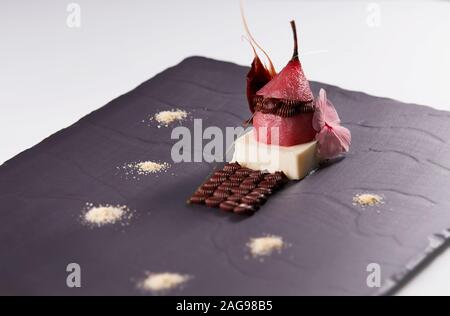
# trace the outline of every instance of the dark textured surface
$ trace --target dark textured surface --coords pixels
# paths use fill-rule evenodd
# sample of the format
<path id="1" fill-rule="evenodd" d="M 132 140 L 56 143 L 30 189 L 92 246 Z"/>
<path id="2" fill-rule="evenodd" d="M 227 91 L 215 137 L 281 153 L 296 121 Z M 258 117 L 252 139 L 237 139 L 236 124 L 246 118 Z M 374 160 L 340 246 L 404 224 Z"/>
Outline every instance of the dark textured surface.
<path id="1" fill-rule="evenodd" d="M 380 292 L 366 286 L 366 265 L 373 262 L 381 264 L 384 289 L 401 280 L 425 254 L 430 255 L 443 238 L 432 237 L 450 226 L 450 145 L 450 113 L 375 97 L 313 82 L 312 87 L 316 95 L 320 87 L 325 87 L 336 106 L 345 125 L 351 129 L 353 136 L 352 148 L 346 159 L 321 170 L 300 182 L 290 184 L 275 196 L 254 216 L 245 218 L 185 204 L 185 200 L 212 170 L 213 165 L 206 163 L 175 163 L 167 173 L 142 177 L 139 181 L 126 178 L 116 167 L 128 162 L 144 160 L 170 161 L 170 129 L 147 125 L 141 121 L 160 110 L 182 107 L 191 112 L 191 117 L 202 118 L 204 126 L 236 126 L 249 117 L 244 91 L 246 67 L 196 57 L 188 59 L 159 75 L 9 161 L 0 167 L 0 294 L 141 294 L 134 283 L 148 271 L 171 271 L 189 274 L 195 277 L 184 287 L 169 294 L 205 295 L 322 294 L 366 295 Z M 93 229 L 82 225 L 78 217 L 86 202 L 124 204 L 136 211 L 128 227 L 117 225 Z M 249 258 L 246 246 L 248 239 L 268 233 L 280 235 L 292 246 L 262 262 Z M 352 195 L 368 190 L 385 196 L 385 203 L 377 208 L 362 209 L 352 205 Z M 82 289 L 70 289 L 65 286 L 66 266 L 71 261 L 82 266 Z M 192 129 L 193 122 L 189 120 L 182 124 Z"/>

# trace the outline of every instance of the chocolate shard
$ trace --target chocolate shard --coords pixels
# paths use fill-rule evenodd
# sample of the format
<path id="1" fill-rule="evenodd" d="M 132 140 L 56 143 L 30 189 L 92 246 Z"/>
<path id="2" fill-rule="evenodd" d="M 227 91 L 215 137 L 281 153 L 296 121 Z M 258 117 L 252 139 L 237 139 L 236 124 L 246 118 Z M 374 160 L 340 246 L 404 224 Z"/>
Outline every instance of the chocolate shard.
<path id="1" fill-rule="evenodd" d="M 255 110 L 254 103 L 255 105 L 254 99 L 256 95 L 256 92 L 266 85 L 273 77 L 273 76 L 265 67 L 257 55 L 255 55 L 254 59 L 251 65 L 251 69 L 247 75 L 247 92 L 246 90 L 248 102 L 251 112 L 254 113 L 256 109 Z"/>
<path id="2" fill-rule="evenodd" d="M 277 74 L 270 58 L 263 48 L 258 44 L 251 34 L 246 21 L 242 3 L 241 4 L 241 15 L 244 26 L 247 36 L 248 41 L 252 48 L 254 54 L 254 58 L 251 64 L 251 68 L 247 75 L 247 86 L 246 90 L 248 103 L 251 113 L 255 113 L 254 104 L 254 98 L 257 92 L 273 79 L 272 78 Z M 263 63 L 257 53 L 256 48 L 263 52 L 268 62 L 268 67 Z"/>

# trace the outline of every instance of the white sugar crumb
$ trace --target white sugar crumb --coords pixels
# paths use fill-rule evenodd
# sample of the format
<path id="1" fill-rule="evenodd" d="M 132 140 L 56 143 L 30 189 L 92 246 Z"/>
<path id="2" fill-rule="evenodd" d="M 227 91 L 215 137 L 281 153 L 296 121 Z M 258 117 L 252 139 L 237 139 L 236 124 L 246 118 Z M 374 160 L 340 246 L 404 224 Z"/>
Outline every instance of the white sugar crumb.
<path id="1" fill-rule="evenodd" d="M 249 247 L 251 254 L 255 257 L 272 255 L 271 254 L 276 251 L 281 251 L 284 246 L 284 243 L 282 237 L 272 235 L 256 238 L 252 238 L 247 245 Z"/>
<path id="2" fill-rule="evenodd" d="M 130 164 L 129 167 L 134 168 L 138 174 L 143 175 L 147 175 L 153 173 L 157 173 L 165 170 L 169 168 L 170 166 L 169 164 L 165 162 L 161 163 L 150 161 L 141 161 L 143 162 L 133 163 L 135 164 Z"/>
<path id="3" fill-rule="evenodd" d="M 358 194 L 353 197 L 353 205 L 358 205 L 362 207 L 373 206 L 379 205 L 384 203 L 384 200 L 382 196 L 376 194 L 368 193 L 360 193 L 362 194 Z"/>
<path id="4" fill-rule="evenodd" d="M 170 164 L 166 162 L 144 161 L 128 163 L 121 167 L 124 171 L 127 177 L 130 177 L 138 181 L 141 178 L 138 176 L 144 176 L 152 174 L 156 174 L 167 171 L 168 168 L 170 168 Z"/>
<path id="5" fill-rule="evenodd" d="M 140 282 L 139 287 L 145 290 L 155 292 L 167 291 L 181 286 L 191 278 L 189 276 L 176 273 L 164 272 L 166 273 L 153 273 L 148 275 L 144 280 Z"/>
<path id="6" fill-rule="evenodd" d="M 154 119 L 160 124 L 158 127 L 164 126 L 166 127 L 170 125 L 172 123 L 176 121 L 181 121 L 187 118 L 188 114 L 186 111 L 179 109 L 175 109 L 167 111 L 162 111 L 156 114 L 155 113 Z"/>
<path id="7" fill-rule="evenodd" d="M 83 214 L 82 218 L 85 223 L 100 227 L 101 226 L 110 224 L 114 224 L 130 218 L 132 215 L 131 211 L 125 206 L 117 205 L 118 206 L 104 205 L 95 206 L 92 204 L 87 204 L 87 207 Z"/>

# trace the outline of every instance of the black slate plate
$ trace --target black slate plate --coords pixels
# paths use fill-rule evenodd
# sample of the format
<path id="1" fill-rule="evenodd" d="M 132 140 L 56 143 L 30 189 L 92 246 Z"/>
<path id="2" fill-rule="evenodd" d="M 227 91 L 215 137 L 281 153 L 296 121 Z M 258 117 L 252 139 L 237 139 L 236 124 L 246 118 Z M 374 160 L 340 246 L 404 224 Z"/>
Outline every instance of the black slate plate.
<path id="1" fill-rule="evenodd" d="M 335 104 L 345 125 L 351 129 L 353 136 L 352 148 L 346 159 L 322 169 L 303 181 L 291 184 L 271 199 L 255 216 L 244 218 L 197 206 L 187 206 L 184 201 L 211 171 L 214 165 L 206 163 L 175 163 L 167 173 L 143 177 L 139 180 L 128 179 L 116 167 L 132 161 L 149 160 L 170 161 L 171 129 L 141 122 L 158 111 L 178 107 L 191 111 L 191 119 L 182 124 L 192 129 L 192 118 L 202 118 L 204 126 L 237 126 L 249 116 L 244 93 L 245 67 L 193 56 L 164 72 L 9 161 L 0 167 L 0 294 L 142 294 L 135 284 L 148 271 L 156 272 L 173 271 L 195 276 L 185 287 L 168 293 L 188 295 L 283 295 L 322 294 L 364 295 L 389 293 L 416 271 L 417 265 L 433 256 L 449 235 L 444 232 L 450 225 L 450 145 L 450 113 L 350 91 L 312 81 L 314 94 L 323 86 Z M 136 211 L 128 227 L 117 225 L 93 229 L 80 224 L 79 216 L 86 202 L 124 204 Z M 279 234 L 292 245 L 280 253 L 260 261 L 249 257 L 246 246 L 247 240 L 264 234 Z M 382 194 L 386 203 L 378 207 L 362 209 L 352 204 L 352 195 L 367 191 Z M 66 288 L 66 265 L 73 261 L 82 267 L 82 289 Z M 383 288 L 369 288 L 366 283 L 368 263 L 378 263 L 381 267 Z"/>

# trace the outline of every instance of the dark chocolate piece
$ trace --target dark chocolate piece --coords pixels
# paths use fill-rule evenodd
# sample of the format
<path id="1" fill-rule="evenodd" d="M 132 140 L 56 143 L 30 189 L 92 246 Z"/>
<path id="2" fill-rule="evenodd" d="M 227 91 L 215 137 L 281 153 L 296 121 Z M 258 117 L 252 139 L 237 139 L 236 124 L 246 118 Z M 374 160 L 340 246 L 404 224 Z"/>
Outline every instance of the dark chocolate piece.
<path id="1" fill-rule="evenodd" d="M 256 205 L 250 205 L 243 203 L 240 204 L 234 208 L 233 212 L 238 214 L 245 215 L 252 215 L 260 208 Z"/>
<path id="2" fill-rule="evenodd" d="M 244 188 L 239 187 L 237 188 L 233 188 L 232 187 L 231 192 L 235 194 L 245 195 L 249 193 L 249 190 Z"/>
<path id="3" fill-rule="evenodd" d="M 246 177 L 242 175 L 238 175 L 234 174 L 235 175 L 232 175 L 228 178 L 233 182 L 242 182 L 245 178 Z"/>
<path id="4" fill-rule="evenodd" d="M 207 181 L 209 182 L 204 183 L 202 186 L 202 188 L 207 189 L 213 189 L 217 188 L 220 184 L 221 183 L 215 182 L 217 183 L 213 182 Z"/>
<path id="5" fill-rule="evenodd" d="M 244 195 L 238 194 L 234 194 L 230 196 L 228 196 L 227 200 L 237 202 L 239 203 Z"/>
<path id="6" fill-rule="evenodd" d="M 230 171 L 234 172 L 242 167 L 237 163 L 236 162 L 234 163 L 230 163 L 224 166 L 223 170 L 226 171 Z"/>
<path id="7" fill-rule="evenodd" d="M 223 200 L 224 202 L 224 198 L 220 197 L 212 196 L 214 197 L 210 197 L 205 200 L 205 204 L 209 207 L 218 207 Z"/>
<path id="8" fill-rule="evenodd" d="M 266 195 L 271 195 L 273 192 L 273 190 L 269 188 L 265 188 L 259 187 L 257 188 L 256 188 L 251 192 L 255 192 L 260 193 Z"/>
<path id="9" fill-rule="evenodd" d="M 195 195 L 191 197 L 188 201 L 188 203 L 197 204 L 204 204 L 206 197 L 202 195 Z"/>
<path id="10" fill-rule="evenodd" d="M 222 183 L 222 184 L 217 187 L 217 190 L 223 191 L 227 191 L 229 193 L 232 191 L 230 190 L 234 187 L 228 186 L 226 185 Z"/>
<path id="11" fill-rule="evenodd" d="M 220 209 L 221 209 L 225 211 L 232 212 L 239 204 L 238 202 L 230 201 L 232 200 L 228 200 L 223 202 L 219 204 Z"/>
<path id="12" fill-rule="evenodd" d="M 271 181 L 263 180 L 258 185 L 258 187 L 262 188 L 271 189 L 275 189 L 277 188 L 279 184 L 275 181 Z"/>
<path id="13" fill-rule="evenodd" d="M 248 168 L 243 168 L 236 170 L 235 175 L 242 177 L 246 177 L 254 170 L 252 170 Z"/>
<path id="14" fill-rule="evenodd" d="M 221 183 L 228 179 L 227 178 L 226 176 L 214 175 L 210 178 L 210 180 L 211 182 L 216 183 Z"/>
<path id="15" fill-rule="evenodd" d="M 257 184 L 255 183 L 242 183 L 239 187 L 239 188 L 250 191 L 251 190 L 255 189 L 257 186 Z"/>
<path id="16" fill-rule="evenodd" d="M 250 205 L 259 205 L 261 204 L 259 199 L 257 197 L 246 195 L 241 200 L 241 202 Z"/>
<path id="17" fill-rule="evenodd" d="M 217 170 L 214 174 L 215 176 L 228 177 L 234 173 L 232 171 L 228 171 L 220 170 L 218 172 Z"/>
<path id="18" fill-rule="evenodd" d="M 202 195 L 207 197 L 203 199 L 192 197 L 189 201 L 193 204 L 205 204 L 210 207 L 219 207 L 226 210 L 238 209 L 234 213 L 245 214 L 253 214 L 261 205 L 265 203 L 268 197 L 272 192 L 273 189 L 281 187 L 285 183 L 287 178 L 282 172 L 270 173 L 252 170 L 248 168 L 243 168 L 236 164 L 227 164 L 220 170 L 215 171 L 211 177 L 197 190 L 194 196 Z M 235 205 L 231 208 L 232 203 L 240 203 L 243 205 Z"/>
<path id="19" fill-rule="evenodd" d="M 252 192 L 246 195 L 250 197 L 256 198 L 261 202 L 259 203 L 264 204 L 266 201 L 268 197 L 267 196 L 267 195 L 260 193 L 252 191 Z"/>
<path id="20" fill-rule="evenodd" d="M 209 196 L 213 194 L 215 190 L 214 188 L 207 187 L 203 187 L 203 186 L 199 188 L 196 192 L 196 194 L 201 195 Z"/>
<path id="21" fill-rule="evenodd" d="M 241 185 L 244 184 L 253 184 L 257 183 L 262 180 L 255 177 L 247 177 L 249 178 L 245 178 L 241 183 Z"/>
<path id="22" fill-rule="evenodd" d="M 267 174 L 267 173 L 262 171 L 256 170 L 258 171 L 252 171 L 249 175 L 249 177 L 254 178 L 252 177 L 258 178 L 262 177 L 260 176 L 265 177 L 263 176 Z"/>
<path id="23" fill-rule="evenodd" d="M 233 187 L 239 187 L 240 183 L 241 182 L 235 181 L 228 180 L 224 181 L 221 185 L 223 186 L 232 188 Z"/>
<path id="24" fill-rule="evenodd" d="M 230 191 L 228 190 L 218 190 L 220 189 L 216 190 L 213 194 L 214 197 L 224 198 L 228 198 L 226 197 L 230 196 Z"/>

